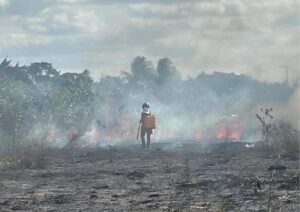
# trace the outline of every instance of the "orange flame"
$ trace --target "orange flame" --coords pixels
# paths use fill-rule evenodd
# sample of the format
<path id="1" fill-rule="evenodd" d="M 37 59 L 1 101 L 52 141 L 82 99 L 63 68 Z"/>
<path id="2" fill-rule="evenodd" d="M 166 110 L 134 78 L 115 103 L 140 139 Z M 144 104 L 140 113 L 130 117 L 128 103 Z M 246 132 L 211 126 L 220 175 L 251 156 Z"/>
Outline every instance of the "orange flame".
<path id="1" fill-rule="evenodd" d="M 239 133 L 237 132 L 231 132 L 231 138 L 233 139 L 237 139 L 239 137 Z"/>
<path id="2" fill-rule="evenodd" d="M 196 131 L 194 134 L 195 138 L 200 140 L 206 138 L 207 138 L 225 139 L 226 138 L 237 139 L 239 138 L 241 130 L 241 125 L 238 124 L 237 120 L 233 120 L 227 121 L 222 119 L 222 121 L 221 119 L 217 125 L 217 128 L 215 132 L 211 134 L 211 130 L 207 129 L 207 130 Z"/>
<path id="3" fill-rule="evenodd" d="M 224 130 L 223 128 L 219 130 L 216 135 L 216 138 L 221 139 L 223 139 L 227 137 L 227 131 L 226 133 L 225 128 Z"/>

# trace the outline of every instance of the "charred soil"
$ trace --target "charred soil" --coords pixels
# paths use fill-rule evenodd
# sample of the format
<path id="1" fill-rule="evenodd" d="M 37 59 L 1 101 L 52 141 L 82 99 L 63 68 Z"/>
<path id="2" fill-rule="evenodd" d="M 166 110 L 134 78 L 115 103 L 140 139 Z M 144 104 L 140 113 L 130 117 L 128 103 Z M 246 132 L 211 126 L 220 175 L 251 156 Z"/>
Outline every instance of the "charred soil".
<path id="1" fill-rule="evenodd" d="M 114 146 L 116 147 L 90 149 L 68 148 L 48 152 L 44 157 L 47 162 L 42 169 L 26 169 L 10 167 L 2 167 L 0 174 L 0 211 L 144 211 L 271 211 L 299 211 L 299 159 L 294 157 L 286 157 L 282 158 L 260 148 L 245 148 L 245 143 L 237 143 L 215 144 L 205 147 L 199 142 L 191 141 L 175 145 L 171 143 L 155 143 L 150 150 L 141 150 L 139 145 Z"/>

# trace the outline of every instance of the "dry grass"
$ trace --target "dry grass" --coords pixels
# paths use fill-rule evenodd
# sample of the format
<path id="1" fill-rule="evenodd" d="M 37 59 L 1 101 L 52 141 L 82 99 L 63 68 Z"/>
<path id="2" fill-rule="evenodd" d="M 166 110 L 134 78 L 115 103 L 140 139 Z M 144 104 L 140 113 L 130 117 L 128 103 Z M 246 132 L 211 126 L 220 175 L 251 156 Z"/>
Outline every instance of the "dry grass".
<path id="1" fill-rule="evenodd" d="M 15 153 L 12 153 L 0 159 L 0 168 L 20 168 L 33 169 L 37 169 L 44 168 L 46 164 L 45 153 L 49 151 L 49 147 L 44 144 L 36 142 L 31 142 L 21 145 Z"/>
<path id="2" fill-rule="evenodd" d="M 24 145 L 21 151 L 17 156 L 19 161 L 20 161 L 19 164 L 21 167 L 28 168 L 44 168 L 46 163 L 45 157 L 44 157 L 47 150 L 47 146 L 43 144 L 35 143 L 30 143 L 25 145 Z"/>
<path id="3" fill-rule="evenodd" d="M 298 154 L 299 152 L 300 137 L 299 131 L 293 128 L 293 127 L 290 123 L 282 121 L 280 121 L 273 130 L 272 134 L 272 138 L 273 144 L 276 150 L 281 151 L 281 153 L 286 154 Z"/>

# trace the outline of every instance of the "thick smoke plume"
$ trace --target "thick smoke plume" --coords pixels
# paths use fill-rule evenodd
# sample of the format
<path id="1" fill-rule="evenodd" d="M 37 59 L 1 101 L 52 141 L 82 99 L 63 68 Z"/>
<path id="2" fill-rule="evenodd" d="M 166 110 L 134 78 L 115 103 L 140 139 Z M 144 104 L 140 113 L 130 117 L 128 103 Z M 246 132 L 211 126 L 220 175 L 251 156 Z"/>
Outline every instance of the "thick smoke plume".
<path id="1" fill-rule="evenodd" d="M 143 57 L 136 57 L 131 64 L 131 70 L 127 72 L 122 72 L 120 76 L 104 76 L 98 81 L 93 81 L 88 70 L 78 73 L 60 73 L 48 63 L 34 63 L 28 66 L 13 65 L 6 58 L 0 65 L 0 99 L 1 103 L 0 114 L 0 122 L 1 150 L 6 151 L 16 147 L 20 144 L 33 141 L 38 142 L 46 142 L 52 145 L 61 147 L 73 142 L 84 146 L 91 146 L 130 142 L 134 142 L 136 135 L 142 104 L 148 101 L 157 119 L 157 129 L 154 134 L 155 140 L 178 139 L 205 139 L 258 140 L 257 134 L 259 124 L 254 115 L 261 107 L 270 106 L 279 114 L 278 118 L 284 117 L 299 128 L 298 121 L 299 112 L 298 108 L 299 96 L 299 90 L 297 84 L 291 87 L 285 83 L 271 83 L 262 82 L 245 75 L 228 74 L 219 72 L 211 74 L 201 73 L 195 78 L 182 79 L 180 73 L 168 58 L 160 59 L 155 68 L 152 62 Z"/>

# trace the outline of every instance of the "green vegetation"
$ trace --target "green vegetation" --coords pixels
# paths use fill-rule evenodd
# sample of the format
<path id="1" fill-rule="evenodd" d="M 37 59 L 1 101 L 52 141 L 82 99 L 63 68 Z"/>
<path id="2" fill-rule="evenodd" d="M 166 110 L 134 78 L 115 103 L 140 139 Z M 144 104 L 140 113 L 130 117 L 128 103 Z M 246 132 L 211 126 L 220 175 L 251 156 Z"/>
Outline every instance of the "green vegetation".
<path id="1" fill-rule="evenodd" d="M 139 114 L 139 108 L 142 102 L 149 101 L 161 118 L 160 125 L 167 124 L 176 131 L 175 125 L 180 121 L 169 121 L 168 117 L 176 116 L 184 122 L 187 128 L 196 123 L 198 119 L 204 122 L 210 114 L 220 115 L 235 113 L 240 110 L 241 105 L 250 103 L 256 105 L 267 102 L 274 103 L 286 103 L 295 89 L 283 83 L 275 83 L 271 84 L 258 81 L 248 76 L 222 73 L 207 74 L 203 72 L 196 77 L 183 80 L 176 68 L 168 58 L 160 59 L 156 68 L 144 57 L 136 57 L 131 64 L 131 72 L 124 72 L 119 76 L 106 76 L 95 82 L 91 77 L 89 71 L 85 70 L 81 73 L 62 73 L 54 68 L 50 63 L 43 62 L 33 63 L 27 66 L 12 65 L 8 59 L 4 59 L 0 65 L 0 150 L 2 154 L 14 152 L 22 143 L 46 140 L 50 130 L 55 130 L 55 134 L 65 138 L 65 133 L 72 127 L 78 129 L 80 135 L 84 135 L 91 123 L 96 122 L 96 128 L 102 132 L 102 138 L 131 138 L 136 129 L 136 125 Z"/>

